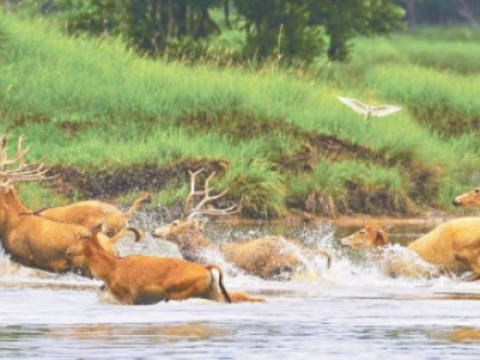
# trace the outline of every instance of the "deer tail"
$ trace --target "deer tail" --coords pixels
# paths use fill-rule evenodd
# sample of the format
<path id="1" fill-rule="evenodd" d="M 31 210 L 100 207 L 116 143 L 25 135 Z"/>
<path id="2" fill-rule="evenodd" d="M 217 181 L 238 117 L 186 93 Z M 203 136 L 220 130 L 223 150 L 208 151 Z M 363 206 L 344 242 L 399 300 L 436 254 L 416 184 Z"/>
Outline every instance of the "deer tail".
<path id="1" fill-rule="evenodd" d="M 215 265 L 210 265 L 205 267 L 210 271 L 213 269 L 217 270 L 219 274 L 219 286 L 222 293 L 228 303 L 231 303 L 232 301 L 223 283 L 223 271 L 219 266 Z"/>
<path id="2" fill-rule="evenodd" d="M 144 235 L 141 231 L 134 227 L 127 227 L 123 229 L 119 232 L 119 233 L 109 239 L 109 242 L 114 245 L 122 238 L 126 235 L 126 233 L 130 231 L 134 233 L 135 237 L 135 242 L 137 242 L 141 239 L 142 239 Z"/>

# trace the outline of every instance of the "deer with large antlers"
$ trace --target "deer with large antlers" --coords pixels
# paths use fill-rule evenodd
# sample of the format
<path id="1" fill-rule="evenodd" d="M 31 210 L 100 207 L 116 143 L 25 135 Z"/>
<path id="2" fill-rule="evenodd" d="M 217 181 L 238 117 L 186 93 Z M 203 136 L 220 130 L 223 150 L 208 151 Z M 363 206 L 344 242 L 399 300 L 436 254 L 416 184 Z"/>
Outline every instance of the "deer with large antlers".
<path id="1" fill-rule="evenodd" d="M 22 182 L 45 181 L 53 178 L 46 175 L 50 169 L 44 167 L 43 160 L 29 163 L 25 163 L 24 156 L 29 149 L 22 149 L 22 142 L 25 138 L 21 137 L 19 142 L 17 155 L 10 159 L 7 155 L 7 136 L 3 134 L 0 138 L 0 234 L 7 252 L 11 255 L 12 259 L 26 266 L 54 272 L 64 272 L 69 270 L 71 266 L 68 262 L 65 255 L 68 248 L 76 242 L 91 236 L 89 228 L 64 221 L 53 220 L 30 212 L 20 201 L 12 184 Z M 142 236 L 138 230 L 129 228 L 110 239 L 104 234 L 99 234 L 99 240 L 107 250 L 114 253 L 114 244 L 129 230 L 135 231 L 137 241 Z M 18 166 L 14 169 L 8 169 L 17 162 Z"/>
<path id="2" fill-rule="evenodd" d="M 190 172 L 190 191 L 185 203 L 182 217 L 165 226 L 156 229 L 151 233 L 154 237 L 164 239 L 177 245 L 184 259 L 191 261 L 205 262 L 205 256 L 208 250 L 219 250 L 227 262 L 233 263 L 237 267 L 246 273 L 266 279 L 289 279 L 296 273 L 300 273 L 307 268 L 303 259 L 312 260 L 318 255 L 325 256 L 330 267 L 331 256 L 325 249 L 312 250 L 306 249 L 304 245 L 296 241 L 279 237 L 265 237 L 240 243 L 225 244 L 219 247 L 213 244 L 201 234 L 199 223 L 196 218 L 201 215 L 228 215 L 240 212 L 240 207 L 235 205 L 225 209 L 209 208 L 204 208 L 207 203 L 220 198 L 226 194 L 228 189 L 217 195 L 211 196 L 210 192 L 209 183 L 215 174 L 215 171 L 205 180 L 205 190 L 195 192 L 196 177 L 204 170 L 202 169 L 194 173 Z M 204 196 L 196 206 L 192 206 L 193 198 L 200 195 Z"/>
<path id="3" fill-rule="evenodd" d="M 131 256 L 123 258 L 116 257 L 108 253 L 101 245 L 97 237 L 99 229 L 94 229 L 89 237 L 72 245 L 67 252 L 70 261 L 79 264 L 83 261 L 82 265 L 88 268 L 95 277 L 103 281 L 112 295 L 122 303 L 127 305 L 152 304 L 163 301 L 176 300 L 183 300 L 191 298 L 201 298 L 224 302 L 263 302 L 264 298 L 257 298 L 241 292 L 228 294 L 223 284 L 223 271 L 219 266 L 213 265 L 205 266 L 201 264 L 174 258 L 167 258 L 148 256 Z M 217 284 L 211 270 L 216 270 L 219 275 Z"/>
<path id="4" fill-rule="evenodd" d="M 50 219 L 72 223 L 84 226 L 90 228 L 102 222 L 102 232 L 108 236 L 113 237 L 123 229 L 128 226 L 128 221 L 133 214 L 143 202 L 148 202 L 152 199 L 149 194 L 145 193 L 138 199 L 134 203 L 128 211 L 123 213 L 116 207 L 110 204 L 104 202 L 93 200 L 79 202 L 69 205 L 42 209 L 34 212 L 27 208 L 23 207 L 24 212 L 39 215 Z M 24 150 L 22 145 L 27 138 L 25 135 L 21 135 L 18 141 L 18 149 L 17 154 L 13 159 L 8 159 L 7 154 L 7 135 L 0 135 L 0 171 L 3 171 L 2 176 L 7 179 L 9 184 L 21 181 L 42 181 L 52 179 L 55 177 L 41 177 L 51 169 L 43 169 L 43 159 L 29 164 L 25 164 L 24 155 L 28 152 L 29 148 Z M 6 172 L 6 167 L 17 162 L 20 163 L 16 169 Z M 29 175 L 35 177 L 28 179 Z M 18 198 L 17 193 L 13 194 Z"/>

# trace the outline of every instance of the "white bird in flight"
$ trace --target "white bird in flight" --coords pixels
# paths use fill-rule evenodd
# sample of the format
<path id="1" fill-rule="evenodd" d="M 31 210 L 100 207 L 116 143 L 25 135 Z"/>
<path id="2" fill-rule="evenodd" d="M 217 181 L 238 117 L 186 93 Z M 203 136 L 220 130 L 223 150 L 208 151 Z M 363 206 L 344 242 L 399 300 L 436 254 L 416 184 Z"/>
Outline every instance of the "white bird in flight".
<path id="1" fill-rule="evenodd" d="M 339 100 L 348 106 L 356 112 L 365 115 L 365 120 L 369 119 L 373 116 L 382 117 L 387 116 L 401 110 L 401 107 L 389 105 L 371 105 L 370 103 L 367 105 L 355 99 L 348 98 L 337 96 Z"/>

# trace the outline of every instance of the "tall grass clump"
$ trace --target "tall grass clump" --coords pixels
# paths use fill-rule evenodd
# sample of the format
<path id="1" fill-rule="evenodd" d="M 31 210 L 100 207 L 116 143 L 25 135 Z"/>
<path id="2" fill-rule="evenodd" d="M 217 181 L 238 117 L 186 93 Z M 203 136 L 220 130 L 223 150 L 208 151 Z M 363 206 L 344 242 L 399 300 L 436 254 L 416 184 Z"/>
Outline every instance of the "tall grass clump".
<path id="1" fill-rule="evenodd" d="M 311 194 L 328 194 L 332 196 L 337 207 L 346 208 L 357 211 L 379 214 L 385 211 L 385 207 L 390 207 L 394 211 L 404 212 L 413 210 L 407 195 L 409 187 L 397 169 L 387 169 L 376 165 L 354 160 L 346 160 L 332 163 L 328 161 L 321 161 L 313 174 L 303 174 L 292 179 L 290 189 L 293 201 L 301 202 Z M 381 207 L 377 206 L 381 203 Z"/>

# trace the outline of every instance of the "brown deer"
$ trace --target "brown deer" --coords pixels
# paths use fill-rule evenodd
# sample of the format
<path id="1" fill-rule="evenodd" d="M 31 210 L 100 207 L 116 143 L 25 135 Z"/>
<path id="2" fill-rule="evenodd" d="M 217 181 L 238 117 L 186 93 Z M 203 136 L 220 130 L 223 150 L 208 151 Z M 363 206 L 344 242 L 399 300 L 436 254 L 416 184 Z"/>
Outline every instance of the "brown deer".
<path id="1" fill-rule="evenodd" d="M 220 246 L 219 250 L 227 262 L 230 262 L 247 273 L 266 279 L 290 279 L 294 273 L 304 270 L 305 264 L 302 258 L 312 259 L 318 254 L 327 257 L 329 268 L 331 260 L 330 254 L 325 250 L 308 250 L 299 242 L 278 237 L 265 237 L 240 243 L 227 244 Z M 202 169 L 194 173 L 190 172 L 191 181 L 190 186 L 190 192 L 184 204 L 184 212 L 181 218 L 165 226 L 156 229 L 151 233 L 155 237 L 169 241 L 177 245 L 184 259 L 191 261 L 203 262 L 206 250 L 218 250 L 217 246 L 213 244 L 201 234 L 199 222 L 194 218 L 199 215 L 228 215 L 238 212 L 240 208 L 235 205 L 226 209 L 209 208 L 202 209 L 207 203 L 225 195 L 228 189 L 215 196 L 210 196 L 209 182 L 215 174 L 215 171 L 206 179 L 204 191 L 195 192 L 195 185 L 196 177 L 204 170 Z M 196 195 L 204 195 L 203 199 L 193 208 L 190 204 Z"/>
<path id="2" fill-rule="evenodd" d="M 454 198 L 453 202 L 452 202 L 454 206 L 459 207 L 469 207 L 480 208 L 480 188 L 476 188 L 468 192 L 458 196 Z"/>
<path id="3" fill-rule="evenodd" d="M 84 201 L 65 206 L 48 208 L 40 210 L 34 213 L 53 220 L 66 221 L 87 227 L 91 227 L 98 223 L 102 223 L 102 232 L 108 236 L 115 236 L 128 225 L 128 221 L 135 212 L 140 207 L 143 202 L 148 202 L 152 199 L 149 194 L 145 193 L 140 196 L 133 204 L 128 211 L 124 213 L 113 205 L 99 201 L 93 200 Z"/>
<path id="4" fill-rule="evenodd" d="M 117 235 L 123 229 L 128 225 L 128 221 L 136 210 L 140 207 L 142 203 L 151 201 L 151 197 L 148 193 L 144 193 L 136 200 L 128 211 L 124 213 L 113 205 L 101 201 L 93 200 L 79 202 L 69 205 L 42 209 L 33 213 L 29 208 L 23 207 L 23 212 L 28 213 L 32 213 L 46 217 L 53 220 L 68 222 L 81 225 L 90 228 L 100 223 L 103 224 L 103 233 L 110 237 Z M 19 166 L 16 171 L 20 171 L 26 167 L 23 158 L 28 149 L 23 150 L 22 146 L 23 142 L 27 139 L 26 135 L 21 135 L 18 141 L 18 153 L 12 160 L 8 160 L 7 155 L 7 134 L 0 136 L 0 161 L 6 162 L 4 167 L 17 161 L 19 162 Z"/>
<path id="5" fill-rule="evenodd" d="M 9 160 L 6 153 L 6 137 L 1 137 L 0 142 L 0 236 L 7 251 L 15 261 L 26 266 L 53 272 L 64 272 L 69 270 L 70 266 L 65 255 L 68 248 L 77 241 L 90 237 L 91 233 L 89 229 L 83 226 L 50 219 L 29 213 L 19 200 L 12 184 L 20 182 L 40 181 L 52 179 L 45 174 L 50 170 L 44 168 L 43 160 L 26 164 L 23 158 L 26 151 L 22 150 L 20 143 L 18 155 Z M 103 234 L 98 235 L 102 243 L 108 250 L 113 251 L 113 246 L 121 237 L 123 233 L 111 239 Z M 16 169 L 7 169 L 16 162 L 20 163 Z M 136 231 L 137 241 L 141 236 L 140 232 Z"/>
<path id="6" fill-rule="evenodd" d="M 114 297 L 123 304 L 134 305 L 145 304 L 152 304 L 163 301 L 176 300 L 183 300 L 191 298 L 202 298 L 217 301 L 235 302 L 250 301 L 264 301 L 264 299 L 249 297 L 246 293 L 228 294 L 223 284 L 223 272 L 221 268 L 215 265 L 206 266 L 196 263 L 174 258 L 164 258 L 148 256 L 131 256 L 123 258 L 116 257 L 108 253 L 100 244 L 97 238 L 100 227 L 93 230 L 89 237 L 75 243 L 67 250 L 67 256 L 74 262 L 76 257 L 84 258 L 85 265 L 95 277 L 103 281 Z M 217 270 L 219 274 L 218 286 L 211 270 Z"/>
<path id="7" fill-rule="evenodd" d="M 434 266 L 437 274 L 446 273 L 460 274 L 470 270 L 474 273 L 465 280 L 470 281 L 478 280 L 480 276 L 480 218 L 472 217 L 467 217 L 448 221 L 440 225 L 430 232 L 409 244 L 406 249 L 417 255 L 426 262 Z M 397 254 L 390 251 L 384 251 L 384 245 L 389 244 L 387 232 L 383 227 L 376 225 L 369 225 L 348 237 L 341 240 L 342 245 L 357 248 L 373 250 L 376 255 L 376 260 L 380 262 L 388 258 L 388 262 L 383 262 L 385 272 L 391 275 L 401 275 L 414 277 L 427 275 L 432 272 L 420 265 L 411 257 L 400 258 Z"/>

